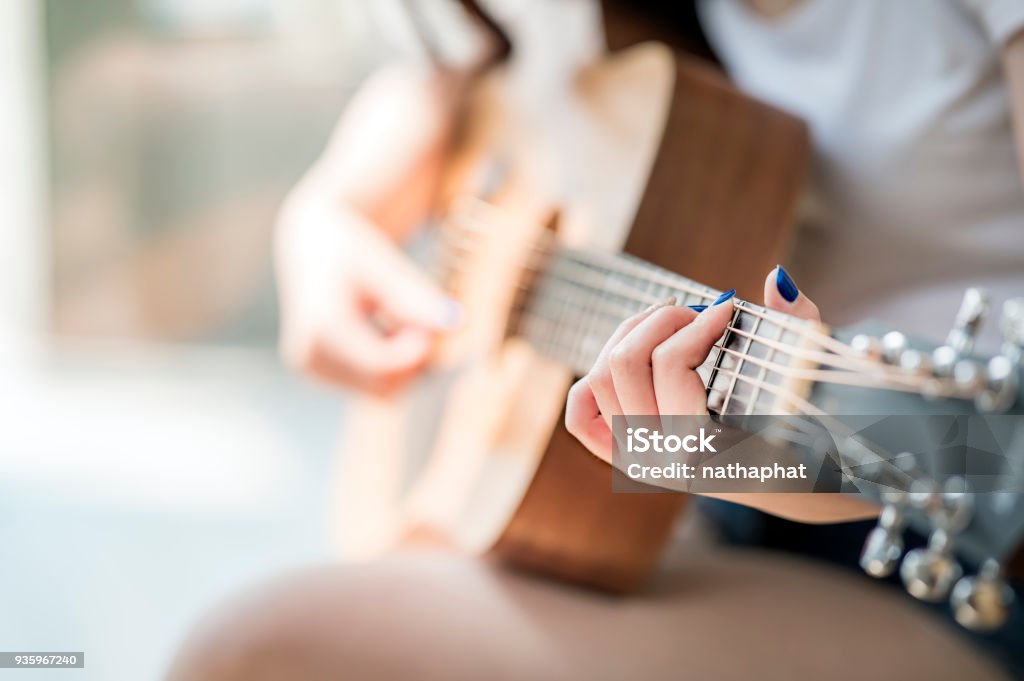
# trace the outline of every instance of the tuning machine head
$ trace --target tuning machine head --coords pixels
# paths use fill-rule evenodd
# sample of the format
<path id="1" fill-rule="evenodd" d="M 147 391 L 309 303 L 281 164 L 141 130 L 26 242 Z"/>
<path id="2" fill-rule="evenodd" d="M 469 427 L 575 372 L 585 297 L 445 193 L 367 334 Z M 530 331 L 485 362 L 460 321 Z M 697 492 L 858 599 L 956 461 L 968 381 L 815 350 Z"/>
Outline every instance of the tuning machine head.
<path id="1" fill-rule="evenodd" d="M 1018 364 L 1004 353 L 991 358 L 987 364 L 985 372 L 985 388 L 976 395 L 975 402 L 978 410 L 983 413 L 1003 412 L 1012 407 L 1018 396 L 1019 382 L 1019 373 Z"/>
<path id="2" fill-rule="evenodd" d="M 901 565 L 900 574 L 906 590 L 914 597 L 927 602 L 938 602 L 947 596 L 953 586 L 962 575 L 962 568 L 953 556 L 951 539 L 945 529 L 935 529 L 930 536 L 927 548 L 913 550 L 907 553 Z"/>
<path id="3" fill-rule="evenodd" d="M 1014 298 L 1004 302 L 1000 324 L 1003 337 L 1003 343 L 1000 354 L 990 359 L 985 368 L 984 375 L 984 388 L 975 399 L 978 410 L 984 413 L 1001 412 L 1011 408 L 1019 396 L 1021 366 L 1024 362 L 1024 298 Z"/>
<path id="4" fill-rule="evenodd" d="M 1016 366 L 1020 366 L 1024 360 L 1024 298 L 1014 298 L 1005 301 L 1003 305 L 1000 326 L 1003 337 L 1002 355 L 1006 357 Z"/>
<path id="5" fill-rule="evenodd" d="M 953 536 L 967 527 L 972 517 L 974 495 L 966 479 L 961 476 L 952 476 L 941 487 L 933 480 L 915 481 L 908 496 L 911 505 L 928 516 L 933 527 L 927 548 L 908 552 L 902 563 L 900 573 L 907 591 L 920 600 L 935 602 L 944 599 L 962 575 L 962 569 L 953 554 Z"/>
<path id="6" fill-rule="evenodd" d="M 880 341 L 873 336 L 862 333 L 854 336 L 850 342 L 850 346 L 856 355 L 863 358 L 876 361 L 882 358 L 882 349 Z"/>
<path id="7" fill-rule="evenodd" d="M 880 514 L 878 524 L 868 535 L 859 560 L 860 567 L 869 575 L 876 578 L 886 578 L 894 572 L 902 556 L 904 549 L 902 534 L 905 522 L 902 506 L 905 497 L 902 493 L 894 492 L 887 501 Z"/>
<path id="8" fill-rule="evenodd" d="M 973 348 L 977 333 L 989 308 L 989 296 L 984 289 L 971 287 L 966 290 L 954 322 L 953 328 L 947 336 L 946 344 L 959 355 L 969 354 Z"/>
<path id="9" fill-rule="evenodd" d="M 884 335 L 881 340 L 881 345 L 882 357 L 887 363 L 894 364 L 899 364 L 902 357 L 907 350 L 908 342 L 906 336 L 902 333 L 895 330 Z"/>
<path id="10" fill-rule="evenodd" d="M 971 577 L 963 577 L 957 582 L 952 591 L 950 601 L 954 616 L 958 623 L 966 628 L 976 631 L 992 631 L 1002 626 L 1008 618 L 1014 601 L 1014 592 L 1003 579 L 1001 567 L 995 559 L 989 559 L 982 566 L 978 575 Z"/>

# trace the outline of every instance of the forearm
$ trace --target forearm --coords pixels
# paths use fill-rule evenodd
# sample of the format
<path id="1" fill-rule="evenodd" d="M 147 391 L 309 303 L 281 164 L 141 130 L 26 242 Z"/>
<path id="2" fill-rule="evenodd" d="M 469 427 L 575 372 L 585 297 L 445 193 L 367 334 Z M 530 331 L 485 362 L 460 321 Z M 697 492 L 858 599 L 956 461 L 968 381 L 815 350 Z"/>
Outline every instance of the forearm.
<path id="1" fill-rule="evenodd" d="M 327 209 L 336 212 L 341 222 L 365 220 L 395 241 L 403 241 L 431 215 L 450 149 L 459 95 L 445 75 L 435 71 L 395 65 L 372 75 L 359 89 L 342 115 L 323 153 L 286 201 L 283 214 L 299 211 Z"/>

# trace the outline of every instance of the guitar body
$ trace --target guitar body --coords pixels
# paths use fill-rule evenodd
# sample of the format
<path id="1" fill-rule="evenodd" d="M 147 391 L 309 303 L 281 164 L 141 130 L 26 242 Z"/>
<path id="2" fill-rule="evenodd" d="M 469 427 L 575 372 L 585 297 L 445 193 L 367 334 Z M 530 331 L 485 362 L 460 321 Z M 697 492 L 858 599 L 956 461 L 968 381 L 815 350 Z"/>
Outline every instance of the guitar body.
<path id="1" fill-rule="evenodd" d="M 529 285 L 530 259 L 539 241 L 551 237 L 552 214 L 559 216 L 553 238 L 570 245 L 631 253 L 661 267 L 758 300 L 764 276 L 784 255 L 810 152 L 804 124 L 735 90 L 715 69 L 680 57 L 660 45 L 646 44 L 613 54 L 575 81 L 567 100 L 548 105 L 555 122 L 519 114 L 499 76 L 482 86 L 468 113 L 469 124 L 451 173 L 451 196 L 482 193 L 503 208 L 500 224 L 475 229 L 472 204 L 444 228 L 467 245 L 447 281 L 467 310 L 468 324 L 445 343 L 436 371 L 401 396 L 364 400 L 349 412 L 338 473 L 336 514 L 344 556 L 356 559 L 375 555 L 401 543 L 426 541 L 477 554 L 490 553 L 511 564 L 569 581 L 619 593 L 637 587 L 655 564 L 687 497 L 656 492 L 612 493 L 613 469 L 589 454 L 564 428 L 562 414 L 572 372 L 507 331 L 517 291 Z"/>

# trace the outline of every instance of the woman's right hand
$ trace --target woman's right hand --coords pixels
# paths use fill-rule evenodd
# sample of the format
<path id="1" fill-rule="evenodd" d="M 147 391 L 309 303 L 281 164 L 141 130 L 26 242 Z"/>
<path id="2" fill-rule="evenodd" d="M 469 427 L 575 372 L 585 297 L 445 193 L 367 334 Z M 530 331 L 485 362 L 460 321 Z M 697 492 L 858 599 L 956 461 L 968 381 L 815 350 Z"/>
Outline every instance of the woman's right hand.
<path id="1" fill-rule="evenodd" d="M 438 334 L 459 324 L 461 310 L 386 235 L 357 216 L 339 213 L 330 207 L 312 203 L 285 210 L 278 233 L 278 268 L 282 315 L 281 354 L 291 366 L 332 384 L 381 395 L 391 393 L 415 375 L 427 362 Z"/>
<path id="2" fill-rule="evenodd" d="M 357 92 L 341 118 L 326 151 L 284 203 L 278 219 L 275 254 L 282 321 L 280 344 L 283 358 L 294 367 L 331 384 L 385 395 L 400 387 L 427 363 L 439 333 L 459 323 L 460 309 L 401 251 L 399 244 L 431 215 L 460 100 L 458 75 L 424 69 L 390 66 L 371 76 Z"/>

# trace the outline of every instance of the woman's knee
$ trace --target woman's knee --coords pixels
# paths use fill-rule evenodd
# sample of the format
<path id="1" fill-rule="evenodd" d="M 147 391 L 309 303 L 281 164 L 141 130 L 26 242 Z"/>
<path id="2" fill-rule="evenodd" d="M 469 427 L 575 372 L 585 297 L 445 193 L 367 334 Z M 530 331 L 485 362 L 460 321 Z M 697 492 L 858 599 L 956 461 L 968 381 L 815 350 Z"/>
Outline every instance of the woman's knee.
<path id="1" fill-rule="evenodd" d="M 172 666 L 168 681 L 274 681 L 278 679 L 401 678 L 433 679 L 486 678 L 551 678 L 553 668 L 544 664 L 542 654 L 518 655 L 525 650 L 530 653 L 532 636 L 508 601 L 508 589 L 518 589 L 522 580 L 481 562 L 444 555 L 425 554 L 392 558 L 366 565 L 337 566 L 299 573 L 236 599 L 203 620 L 183 645 Z"/>
<path id="2" fill-rule="evenodd" d="M 231 600 L 203 618 L 181 647 L 172 664 L 167 681 L 271 681 L 276 679 L 313 678 L 307 668 L 316 662 L 310 655 L 309 634 L 319 634 L 311 623 L 323 617 L 322 607 L 310 610 L 310 588 L 326 579 L 324 574 L 307 572 L 294 575 Z M 331 618 L 339 623 L 357 614 L 350 609 L 331 604 Z"/>

